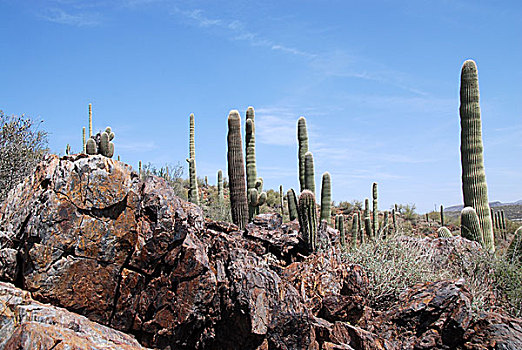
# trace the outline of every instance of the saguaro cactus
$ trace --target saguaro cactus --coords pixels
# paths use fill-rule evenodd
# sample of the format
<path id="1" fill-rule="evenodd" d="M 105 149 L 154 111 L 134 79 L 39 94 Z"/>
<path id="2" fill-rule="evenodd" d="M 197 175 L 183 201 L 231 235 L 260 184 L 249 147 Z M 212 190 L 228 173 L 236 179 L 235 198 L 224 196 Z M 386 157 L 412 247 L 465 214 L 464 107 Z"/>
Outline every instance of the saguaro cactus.
<path id="1" fill-rule="evenodd" d="M 346 248 L 346 242 L 344 226 L 344 217 L 342 214 L 335 216 L 335 226 L 336 228 L 339 232 L 339 241 L 342 248 Z"/>
<path id="2" fill-rule="evenodd" d="M 189 166 L 189 183 L 188 200 L 194 204 L 199 205 L 199 199 L 200 201 L 198 185 L 196 168 L 195 149 L 195 121 L 194 114 L 190 114 L 189 119 L 189 156 L 186 160 Z"/>
<path id="3" fill-rule="evenodd" d="M 308 188 L 306 186 L 305 173 L 305 155 L 308 151 L 308 137 L 307 133 L 306 120 L 303 116 L 298 119 L 297 133 L 298 143 L 298 154 L 299 172 L 300 190 L 301 192 Z"/>
<path id="4" fill-rule="evenodd" d="M 304 190 L 299 197 L 299 203 L 298 207 L 300 230 L 303 238 L 307 246 L 308 252 L 315 252 L 317 245 L 317 232 L 318 226 L 317 221 L 316 206 L 315 197 L 313 193 L 308 190 Z"/>
<path id="5" fill-rule="evenodd" d="M 388 235 L 389 227 L 389 215 L 388 211 L 384 211 L 384 215 L 383 224 L 379 231 L 380 233 L 381 238 L 386 238 Z"/>
<path id="6" fill-rule="evenodd" d="M 290 221 L 291 221 L 295 220 L 298 216 L 297 205 L 297 198 L 294 190 L 292 189 L 291 189 L 287 191 L 287 201 L 289 216 Z"/>
<path id="7" fill-rule="evenodd" d="M 105 131 L 101 133 L 100 138 L 100 145 L 99 150 L 100 154 L 101 154 L 111 159 L 114 154 L 114 143 L 111 141 L 113 140 L 115 136 L 114 132 L 112 132 L 111 127 L 107 127 Z"/>
<path id="8" fill-rule="evenodd" d="M 444 214 L 443 205 L 441 205 L 440 208 L 440 212 L 441 226 L 444 226 Z"/>
<path id="9" fill-rule="evenodd" d="M 328 223 L 330 223 L 331 209 L 331 178 L 329 173 L 325 172 L 322 176 L 321 198 L 321 202 L 320 221 L 324 220 Z"/>
<path id="10" fill-rule="evenodd" d="M 397 231 L 397 215 L 396 210 L 397 209 L 393 208 L 391 213 L 392 217 L 393 232 L 396 233 Z"/>
<path id="11" fill-rule="evenodd" d="M 373 202 L 372 200 L 373 208 L 372 226 L 372 230 L 376 235 L 379 231 L 378 214 L 378 198 L 377 183 L 374 182 L 372 185 L 372 194 Z"/>
<path id="12" fill-rule="evenodd" d="M 217 179 L 218 197 L 218 202 L 222 204 L 224 201 L 223 181 L 222 171 L 223 170 L 218 170 L 217 175 Z"/>
<path id="13" fill-rule="evenodd" d="M 89 138 L 93 136 L 92 119 L 92 105 L 90 102 L 89 104 L 88 110 L 89 114 Z"/>
<path id="14" fill-rule="evenodd" d="M 284 219 L 284 196 L 283 187 L 284 186 L 280 185 L 279 190 L 280 205 L 281 211 L 281 215 Z"/>
<path id="15" fill-rule="evenodd" d="M 255 149 L 255 113 L 253 107 L 248 107 L 246 114 L 245 131 L 245 154 L 247 189 L 249 216 L 249 221 L 252 221 L 255 215 L 259 214 L 259 208 L 266 200 L 266 193 L 262 192 L 262 185 L 263 183 L 261 178 L 257 178 L 256 160 Z"/>
<path id="16" fill-rule="evenodd" d="M 472 207 L 465 207 L 461 212 L 461 236 L 470 240 L 478 242 L 484 247 L 485 244 L 483 237 L 483 233 L 481 229 L 479 219 L 476 210 Z"/>
<path id="17" fill-rule="evenodd" d="M 86 132 L 85 127 L 82 127 L 82 146 L 83 144 L 82 151 L 83 149 L 82 153 L 86 154 Z"/>
<path id="18" fill-rule="evenodd" d="M 460 101 L 461 144 L 462 183 L 464 204 L 465 207 L 473 207 L 478 215 L 481 231 L 483 234 L 484 247 L 492 253 L 495 249 L 494 236 L 488 201 L 487 188 L 483 159 L 483 151 L 481 119 L 479 100 L 479 92 L 477 66 L 473 60 L 468 60 L 463 63 L 461 74 Z"/>
<path id="19" fill-rule="evenodd" d="M 368 238 L 372 238 L 373 236 L 371 225 L 370 211 L 369 206 L 369 200 L 367 197 L 365 200 L 364 218 L 364 222 L 366 235 Z"/>
<path id="20" fill-rule="evenodd" d="M 305 157 L 304 155 L 305 163 L 305 189 L 307 189 L 311 191 L 314 195 L 315 197 L 315 178 L 314 163 L 313 154 L 310 152 L 306 152 Z"/>
<path id="21" fill-rule="evenodd" d="M 246 226 L 248 218 L 248 209 L 246 189 L 245 178 L 245 170 L 242 151 L 241 126 L 240 116 L 238 110 L 233 110 L 229 113 L 228 120 L 227 151 L 228 171 L 232 219 L 234 223 L 242 229 Z"/>
<path id="22" fill-rule="evenodd" d="M 357 245 L 357 240 L 359 233 L 359 221 L 360 221 L 358 212 L 353 214 L 352 223 L 352 247 L 356 247 Z"/>

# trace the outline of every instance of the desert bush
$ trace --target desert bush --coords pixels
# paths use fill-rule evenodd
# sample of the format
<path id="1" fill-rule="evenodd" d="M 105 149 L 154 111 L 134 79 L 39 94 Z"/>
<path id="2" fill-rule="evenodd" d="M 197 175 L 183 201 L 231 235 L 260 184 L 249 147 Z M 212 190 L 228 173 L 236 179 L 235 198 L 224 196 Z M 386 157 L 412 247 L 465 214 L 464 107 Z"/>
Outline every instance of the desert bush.
<path id="1" fill-rule="evenodd" d="M 6 198 L 8 192 L 32 172 L 38 163 L 48 151 L 47 144 L 47 133 L 39 128 L 41 122 L 36 122 L 28 116 L 7 116 L 0 109 L 0 125 L 1 129 L 0 136 L 0 202 Z"/>
<path id="2" fill-rule="evenodd" d="M 187 200 L 187 194 L 188 182 L 182 178 L 184 172 L 184 168 L 179 162 L 175 165 L 166 164 L 162 167 L 158 168 L 149 162 L 142 167 L 142 177 L 145 177 L 153 175 L 155 176 L 162 177 L 173 189 L 176 195 L 182 199 Z"/>
<path id="3" fill-rule="evenodd" d="M 369 287 L 369 298 L 371 306 L 379 310 L 384 310 L 398 300 L 399 295 L 406 289 L 418 283 L 448 279 L 457 280 L 463 278 L 472 296 L 471 308 L 474 316 L 478 316 L 481 312 L 497 311 L 502 309 L 512 316 L 519 317 L 522 313 L 522 268 L 521 264 L 511 262 L 503 255 L 493 255 L 478 248 L 474 249 L 452 249 L 445 253 L 435 248 L 430 239 L 419 239 L 402 236 L 396 236 L 386 240 L 379 240 L 361 245 L 344 254 L 346 261 L 361 265 L 367 273 L 370 281 Z"/>

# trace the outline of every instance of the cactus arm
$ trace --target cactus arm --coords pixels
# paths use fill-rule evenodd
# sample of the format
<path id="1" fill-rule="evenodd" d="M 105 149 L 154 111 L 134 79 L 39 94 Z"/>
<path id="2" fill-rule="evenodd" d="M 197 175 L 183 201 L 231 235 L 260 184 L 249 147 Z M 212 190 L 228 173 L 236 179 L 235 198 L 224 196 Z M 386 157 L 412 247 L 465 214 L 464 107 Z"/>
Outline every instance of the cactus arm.
<path id="1" fill-rule="evenodd" d="M 320 220 L 324 220 L 328 223 L 330 223 L 331 209 L 331 178 L 329 173 L 325 172 L 322 176 L 321 199 L 321 203 Z"/>

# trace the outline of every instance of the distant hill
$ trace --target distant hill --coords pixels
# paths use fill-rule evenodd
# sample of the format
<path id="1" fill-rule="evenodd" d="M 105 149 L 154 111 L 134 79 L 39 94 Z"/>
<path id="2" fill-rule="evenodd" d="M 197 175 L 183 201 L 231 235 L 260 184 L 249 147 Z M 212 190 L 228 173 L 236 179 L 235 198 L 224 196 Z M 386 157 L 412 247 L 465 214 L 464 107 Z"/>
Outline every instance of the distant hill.
<path id="1" fill-rule="evenodd" d="M 504 210 L 506 216 L 509 220 L 518 221 L 522 221 L 522 200 L 518 200 L 518 201 L 510 203 L 503 203 L 499 201 L 489 202 L 489 206 L 495 210 Z M 457 216 L 463 208 L 463 205 L 457 205 L 444 208 L 445 213 L 447 213 L 451 216 Z"/>

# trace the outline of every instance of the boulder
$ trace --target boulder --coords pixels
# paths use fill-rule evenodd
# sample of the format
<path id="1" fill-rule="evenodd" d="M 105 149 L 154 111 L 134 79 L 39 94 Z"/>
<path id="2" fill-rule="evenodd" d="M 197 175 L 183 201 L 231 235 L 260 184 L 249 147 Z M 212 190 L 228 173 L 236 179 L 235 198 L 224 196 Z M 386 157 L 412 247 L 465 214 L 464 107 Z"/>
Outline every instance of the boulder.
<path id="1" fill-rule="evenodd" d="M 84 317 L 60 308 L 38 302 L 32 299 L 30 293 L 17 288 L 12 284 L 0 282 L 0 349 L 18 349 L 22 350 L 43 349 L 94 349 L 133 350 L 144 349 L 133 336 L 120 332 L 108 327 L 95 323 Z"/>

